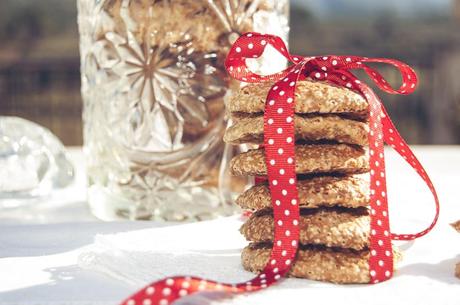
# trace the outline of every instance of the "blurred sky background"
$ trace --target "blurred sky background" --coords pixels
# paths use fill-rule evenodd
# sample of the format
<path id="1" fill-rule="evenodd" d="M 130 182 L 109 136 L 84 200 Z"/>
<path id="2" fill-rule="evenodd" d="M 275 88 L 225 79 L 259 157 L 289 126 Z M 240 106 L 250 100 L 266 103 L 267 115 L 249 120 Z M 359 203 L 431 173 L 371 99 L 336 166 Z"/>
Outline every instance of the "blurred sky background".
<path id="1" fill-rule="evenodd" d="M 292 52 L 303 55 L 350 54 L 374 57 L 390 57 L 400 59 L 415 67 L 420 76 L 420 86 L 416 94 L 409 96 L 392 96 L 378 92 L 403 136 L 412 144 L 460 144 L 460 82 L 457 75 L 460 71 L 460 0 L 291 0 L 291 22 L 290 47 Z M 82 139 L 78 35 L 76 20 L 77 13 L 75 0 L 0 0 L 0 115 L 16 115 L 30 119 L 49 128 L 67 145 L 81 145 Z M 383 74 L 394 84 L 398 84 L 399 76 L 392 68 L 380 67 Z"/>

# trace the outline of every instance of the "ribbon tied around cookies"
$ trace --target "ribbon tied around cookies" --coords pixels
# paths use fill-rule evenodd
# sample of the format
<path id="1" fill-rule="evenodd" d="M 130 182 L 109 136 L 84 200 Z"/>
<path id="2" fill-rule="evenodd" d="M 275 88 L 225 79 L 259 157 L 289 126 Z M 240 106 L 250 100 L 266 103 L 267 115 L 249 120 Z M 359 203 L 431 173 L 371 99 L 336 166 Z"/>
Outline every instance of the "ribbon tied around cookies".
<path id="1" fill-rule="evenodd" d="M 422 166 L 395 127 L 380 100 L 371 88 L 357 78 L 350 70 L 355 69 L 363 69 L 380 89 L 390 94 L 412 94 L 417 86 L 417 76 L 414 70 L 406 64 L 394 59 L 328 55 L 324 56 L 310 57 L 291 55 L 280 37 L 255 33 L 246 33 L 235 42 L 229 53 L 225 64 L 231 76 L 236 79 L 248 83 L 275 82 L 268 93 L 264 117 L 264 143 L 267 171 L 274 212 L 274 220 L 289 224 L 293 222 L 293 226 L 275 226 L 275 244 L 272 253 L 272 261 L 277 259 L 278 248 L 285 249 L 287 243 L 292 246 L 298 242 L 298 232 L 295 228 L 298 222 L 299 208 L 294 203 L 299 201 L 296 186 L 294 128 L 293 122 L 296 84 L 298 80 L 308 79 L 327 82 L 356 91 L 369 102 L 369 121 L 370 131 L 368 136 L 370 171 L 370 212 L 371 216 L 370 255 L 369 262 L 371 283 L 381 282 L 391 277 L 393 269 L 393 262 L 391 240 L 412 240 L 427 234 L 436 224 L 439 213 L 439 202 L 434 186 Z M 389 225 L 384 154 L 384 141 L 401 155 L 426 183 L 433 195 L 436 207 L 434 221 L 424 230 L 414 234 L 397 234 L 391 233 Z M 261 57 L 268 44 L 280 52 L 292 65 L 283 71 L 269 75 L 260 75 L 251 71 L 246 64 L 247 59 Z M 401 73 L 402 83 L 399 89 L 393 89 L 378 71 L 365 64 L 367 63 L 384 63 L 394 66 Z M 293 260 L 296 250 L 288 246 L 290 255 L 283 256 Z"/>
<path id="2" fill-rule="evenodd" d="M 310 57 L 291 55 L 280 37 L 255 33 L 246 33 L 237 39 L 230 50 L 226 60 L 225 65 L 231 77 L 243 82 L 250 83 L 275 82 L 267 95 L 264 114 L 264 143 L 268 182 L 271 194 L 275 227 L 273 247 L 268 262 L 263 271 L 251 280 L 235 284 L 217 282 L 196 277 L 176 276 L 157 281 L 145 287 L 124 301 L 123 305 L 167 305 L 182 297 L 200 291 L 221 291 L 229 293 L 245 293 L 262 289 L 272 285 L 288 273 L 295 259 L 299 244 L 299 199 L 296 185 L 294 111 L 296 85 L 298 81 L 306 79 L 325 82 L 350 89 L 362 95 L 369 104 L 369 122 L 370 130 L 368 135 L 370 174 L 370 238 L 369 273 L 370 283 L 376 283 L 388 280 L 393 275 L 393 259 L 392 240 L 412 240 L 427 234 L 436 224 L 439 214 L 439 200 L 435 189 L 425 170 L 397 130 L 388 115 L 381 101 L 371 88 L 357 78 L 350 70 L 362 68 L 380 89 L 388 93 L 405 95 L 413 93 L 417 85 L 417 75 L 411 67 L 404 63 L 394 59 L 328 55 L 324 56 Z M 436 208 L 434 219 L 426 229 L 417 233 L 407 234 L 395 234 L 390 231 L 387 196 L 384 151 L 384 142 L 397 151 L 425 182 L 433 195 Z M 261 57 L 269 45 L 277 50 L 292 64 L 283 71 L 269 75 L 260 75 L 252 72 L 246 64 L 246 60 Z M 379 72 L 365 63 L 382 63 L 394 66 L 401 73 L 402 83 L 399 89 L 394 89 Z"/>

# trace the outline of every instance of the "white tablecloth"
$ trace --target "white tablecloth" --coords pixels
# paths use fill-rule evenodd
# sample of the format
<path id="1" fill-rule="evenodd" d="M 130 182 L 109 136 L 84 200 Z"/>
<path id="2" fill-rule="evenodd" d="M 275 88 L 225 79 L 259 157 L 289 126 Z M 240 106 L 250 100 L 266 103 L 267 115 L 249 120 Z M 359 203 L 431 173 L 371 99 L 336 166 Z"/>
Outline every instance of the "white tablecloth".
<path id="1" fill-rule="evenodd" d="M 99 222 L 90 214 L 85 204 L 83 166 L 80 150 L 72 149 L 72 156 L 77 167 L 77 180 L 74 185 L 28 208 L 0 211 L 0 304 L 116 304 L 144 283 L 164 275 L 182 273 L 196 274 L 201 268 L 201 274 L 217 279 L 242 280 L 251 276 L 239 267 L 239 249 L 244 243 L 236 229 L 239 224 L 235 217 L 213 222 L 154 229 L 168 224 L 152 222 L 123 222 L 107 223 Z M 431 176 L 438 190 L 443 208 L 438 227 L 429 235 L 417 241 L 406 252 L 406 257 L 395 278 L 388 282 L 378 285 L 352 286 L 340 286 L 303 280 L 287 280 L 278 286 L 259 293 L 222 301 L 228 303 L 280 304 L 289 298 L 291 304 L 302 304 L 309 302 L 324 304 L 420 304 L 460 304 L 460 281 L 453 277 L 454 262 L 460 261 L 460 237 L 447 224 L 460 218 L 460 187 L 460 147 L 414 147 L 415 151 Z M 408 229 L 415 231 L 428 223 L 433 210 L 430 195 L 421 182 L 392 152 L 388 152 L 388 173 L 392 228 L 398 232 Z M 194 230 L 209 232 L 209 227 L 214 228 L 212 235 L 201 234 L 201 241 L 195 247 L 209 243 L 205 253 L 196 250 L 190 257 L 190 262 L 210 262 L 206 269 L 198 263 L 187 265 L 187 256 L 179 256 L 170 259 L 181 264 L 168 263 L 167 256 L 159 256 L 157 252 L 183 253 L 191 243 L 188 234 Z M 96 257 L 103 259 L 100 270 L 90 264 L 83 269 L 77 265 L 78 256 L 96 252 Z M 167 234 L 182 245 L 182 249 L 152 246 Z M 142 264 L 144 273 L 118 272 L 130 264 Z M 120 267 L 110 269 L 103 265 L 111 260 Z M 221 236 L 228 239 L 227 250 L 224 243 L 217 243 Z M 197 303 L 202 303 L 206 299 L 200 298 Z"/>

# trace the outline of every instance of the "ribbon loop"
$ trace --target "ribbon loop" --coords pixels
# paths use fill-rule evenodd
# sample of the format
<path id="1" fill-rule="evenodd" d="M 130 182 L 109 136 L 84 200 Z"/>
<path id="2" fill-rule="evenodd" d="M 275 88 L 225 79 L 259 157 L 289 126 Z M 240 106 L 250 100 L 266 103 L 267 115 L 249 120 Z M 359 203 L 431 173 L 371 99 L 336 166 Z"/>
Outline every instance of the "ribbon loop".
<path id="1" fill-rule="evenodd" d="M 399 94 L 406 95 L 411 94 L 415 91 L 418 81 L 417 75 L 413 69 L 408 65 L 398 60 L 393 59 L 381 58 L 365 58 L 362 62 L 375 63 L 381 63 L 388 64 L 396 68 L 400 72 L 402 80 L 402 83 L 399 89 L 393 89 L 390 85 L 375 69 L 365 66 L 365 71 L 378 86 L 384 91 L 391 94 Z"/>
<path id="2" fill-rule="evenodd" d="M 289 53 L 283 40 L 279 37 L 272 35 L 271 35 L 252 32 L 241 35 L 231 48 L 226 58 L 225 65 L 229 73 L 233 78 L 243 82 L 251 83 L 270 82 L 278 80 L 284 77 L 292 70 L 289 68 L 277 73 L 269 75 L 260 75 L 251 71 L 246 64 L 246 59 L 253 59 L 261 57 L 266 47 L 270 45 L 283 55 L 287 59 L 291 62 L 299 62 L 300 57 L 292 56 Z"/>

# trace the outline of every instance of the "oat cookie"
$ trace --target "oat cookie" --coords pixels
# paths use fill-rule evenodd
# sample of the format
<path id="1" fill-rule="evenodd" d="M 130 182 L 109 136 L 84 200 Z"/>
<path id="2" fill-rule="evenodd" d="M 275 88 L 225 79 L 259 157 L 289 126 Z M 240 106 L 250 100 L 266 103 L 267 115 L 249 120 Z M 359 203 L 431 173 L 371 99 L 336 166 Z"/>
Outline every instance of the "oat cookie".
<path id="1" fill-rule="evenodd" d="M 455 271 L 455 275 L 456 277 L 460 278 L 460 263 L 457 263 Z"/>
<path id="2" fill-rule="evenodd" d="M 369 174 L 358 174 L 360 175 L 344 176 L 335 177 L 333 176 L 324 176 L 299 178 L 297 182 L 297 186 L 299 198 L 299 206 L 302 208 L 311 208 L 340 206 L 349 208 L 366 207 L 369 205 L 370 196 L 369 187 Z M 267 183 L 263 183 L 254 186 L 244 192 L 236 199 L 236 203 L 243 209 L 257 210 L 272 207 L 270 191 Z"/>
<path id="3" fill-rule="evenodd" d="M 309 246 L 301 246 L 298 252 L 288 276 L 343 284 L 362 283 L 367 283 L 370 281 L 368 260 L 369 258 L 369 250 L 362 250 L 358 251 L 354 250 Z M 259 272 L 263 270 L 269 259 L 272 247 L 268 244 L 251 244 L 242 250 L 242 264 L 245 269 L 252 272 Z M 401 260 L 401 255 L 394 248 L 394 258 L 395 262 Z"/>
<path id="4" fill-rule="evenodd" d="M 452 227 L 460 233 L 460 219 L 459 221 L 455 221 L 457 222 L 451 224 Z"/>
<path id="5" fill-rule="evenodd" d="M 368 103 L 362 96 L 357 93 L 346 88 L 333 86 L 323 82 L 315 82 L 308 80 L 297 82 L 295 97 L 295 113 L 345 113 L 368 112 Z M 264 83 L 260 84 L 252 84 L 245 87 L 231 97 L 229 101 L 228 108 L 230 112 L 257 113 L 264 112 L 265 103 L 268 92 L 273 83 Z"/>
<path id="6" fill-rule="evenodd" d="M 333 247 L 348 248 L 357 250 L 361 250 L 369 246 L 370 217 L 366 208 L 354 209 L 334 208 L 324 209 L 302 209 L 299 221 L 300 236 L 299 240 L 302 245 L 323 245 L 329 247 Z M 271 209 L 257 212 L 253 214 L 243 225 L 240 230 L 242 234 L 248 241 L 255 242 L 273 242 L 275 225 Z"/>
<path id="7" fill-rule="evenodd" d="M 369 159 L 366 150 L 358 146 L 343 144 L 323 144 L 319 145 L 296 145 L 295 151 L 296 169 L 296 174 L 324 173 L 363 173 L 369 171 Z M 230 163 L 230 170 L 233 175 L 238 176 L 261 176 L 267 174 L 264 149 L 255 149 L 238 155 L 233 158 Z"/>
<path id="8" fill-rule="evenodd" d="M 460 220 L 456 222 L 451 224 L 453 228 L 457 230 L 460 234 Z M 455 271 L 455 276 L 459 278 L 460 278 L 460 264 L 459 262 L 456 266 Z"/>
<path id="9" fill-rule="evenodd" d="M 335 115 L 326 115 L 304 116 L 294 115 L 295 135 L 296 140 L 316 141 L 325 140 L 335 141 L 341 143 L 353 144 L 367 146 L 368 144 L 368 123 L 343 118 Z M 224 141 L 228 143 L 235 144 L 249 143 L 254 144 L 263 144 L 264 140 L 264 117 L 262 115 L 255 117 L 249 117 L 235 120 L 234 124 L 226 130 L 224 137 Z"/>

